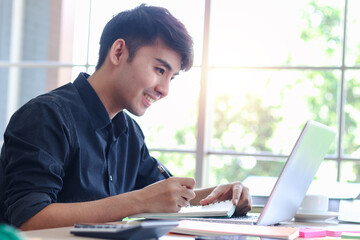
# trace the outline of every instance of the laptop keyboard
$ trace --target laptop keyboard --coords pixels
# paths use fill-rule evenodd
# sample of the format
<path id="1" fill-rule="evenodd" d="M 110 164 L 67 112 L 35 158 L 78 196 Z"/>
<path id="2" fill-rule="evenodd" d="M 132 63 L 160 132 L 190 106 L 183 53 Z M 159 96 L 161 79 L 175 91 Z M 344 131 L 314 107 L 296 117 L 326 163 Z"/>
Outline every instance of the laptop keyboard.
<path id="1" fill-rule="evenodd" d="M 252 215 L 238 216 L 234 216 L 229 218 L 227 217 L 218 217 L 200 218 L 186 218 L 187 220 L 202 221 L 214 222 L 221 223 L 225 223 L 244 224 L 255 224 L 257 221 L 259 214 L 250 214 Z"/>

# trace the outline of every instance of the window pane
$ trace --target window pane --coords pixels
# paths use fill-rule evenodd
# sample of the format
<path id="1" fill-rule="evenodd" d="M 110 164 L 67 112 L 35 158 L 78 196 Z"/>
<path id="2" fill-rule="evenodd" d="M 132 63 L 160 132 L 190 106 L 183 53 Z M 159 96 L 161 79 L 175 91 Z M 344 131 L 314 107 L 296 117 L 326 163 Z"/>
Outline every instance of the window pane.
<path id="1" fill-rule="evenodd" d="M 74 59 L 78 64 L 82 58 L 82 64 L 85 64 L 87 44 L 87 23 L 79 24 L 79 20 L 84 20 L 84 15 L 88 15 L 88 8 L 83 0 L 81 4 L 77 1 L 58 1 L 36 0 L 28 0 L 26 1 L 0 1 L 0 59 L 12 62 L 18 62 L 22 61 L 33 62 L 55 61 L 70 63 Z M 76 30 L 75 37 L 78 43 L 74 45 L 74 22 L 76 22 Z M 74 47 L 76 53 L 73 54 Z M 12 14 L 17 16 L 15 19 Z"/>
<path id="2" fill-rule="evenodd" d="M 279 65 L 312 65 L 319 66 L 341 64 L 341 21 L 343 14 L 343 1 L 290 1 L 284 0 L 264 1 L 260 0 L 248 1 L 229 0 L 225 1 L 216 0 L 211 2 L 210 57 L 209 61 L 211 65 L 220 66 Z"/>
<path id="3" fill-rule="evenodd" d="M 145 135 L 148 148 L 183 149 L 195 149 L 196 145 L 196 135 L 197 113 L 198 112 L 197 105 L 198 94 L 199 90 L 200 72 L 200 68 L 193 68 L 188 72 L 183 72 L 171 82 L 169 95 L 165 98 L 154 104 L 147 110 L 144 116 L 139 117 L 133 116 L 139 123 Z"/>
<path id="4" fill-rule="evenodd" d="M 261 157 L 243 156 L 210 156 L 210 172 L 209 181 L 210 185 L 214 185 L 222 183 L 237 181 L 244 181 L 247 177 L 252 176 L 260 176 L 279 177 L 287 159 L 285 158 L 268 157 L 268 158 Z M 337 166 L 335 161 L 324 160 L 321 165 L 314 179 L 316 180 L 332 182 L 336 181 L 337 175 Z"/>
<path id="5" fill-rule="evenodd" d="M 50 44 L 49 37 L 53 37 L 55 32 L 59 31 L 59 24 L 54 24 L 50 21 L 51 15 L 52 1 L 42 1 L 30 0 L 28 1 L 24 1 L 24 16 L 23 25 L 22 33 L 23 35 L 21 40 L 23 45 L 21 57 L 22 60 L 43 60 L 50 60 L 49 57 L 51 54 Z M 57 11 L 52 12 L 54 17 L 60 14 L 60 8 L 57 8 Z"/>
<path id="6" fill-rule="evenodd" d="M 8 68 L 0 68 L 0 113 L 1 111 L 0 118 L 0 146 L 2 146 L 3 139 L 3 135 L 8 120 L 8 116 L 7 111 L 8 113 L 8 95 L 9 81 L 7 80 L 8 76 L 9 70 Z"/>
<path id="7" fill-rule="evenodd" d="M 320 167 L 317 173 L 316 174 L 315 179 L 318 180 L 325 182 L 335 182 L 337 179 L 337 173 L 338 175 L 337 167 L 337 163 L 336 161 L 328 160 L 324 160 L 320 166 Z"/>
<path id="8" fill-rule="evenodd" d="M 348 70 L 345 75 L 346 81 L 346 103 L 344 108 L 345 116 L 345 128 L 343 140 L 343 148 L 344 154 L 350 156 L 354 158 L 360 158 L 360 121 L 359 123 L 360 115 L 360 70 Z"/>
<path id="9" fill-rule="evenodd" d="M 336 128 L 337 118 L 337 98 L 338 80 L 340 76 L 340 71 L 320 71 L 260 70 L 214 69 L 209 75 L 211 90 L 209 94 L 212 98 L 213 114 L 211 148 L 219 150 L 223 149 L 249 153 L 266 152 L 289 154 L 306 121 L 312 119 Z M 335 154 L 335 143 L 329 152 Z"/>
<path id="10" fill-rule="evenodd" d="M 10 54 L 10 46 L 11 26 L 11 20 L 12 16 L 11 12 L 13 1 L 9 0 L 5 1 L 0 1 L 0 60 L 9 60 Z M 0 80 L 2 79 L 1 77 Z"/>
<path id="11" fill-rule="evenodd" d="M 75 1 L 71 1 L 75 12 L 73 21 L 74 27 L 73 25 L 74 33 L 73 47 L 72 62 L 75 64 L 80 64 L 84 65 L 87 64 L 88 52 L 87 54 L 88 49 L 89 29 L 89 22 L 90 1 L 86 0 L 79 0 Z"/>
<path id="12" fill-rule="evenodd" d="M 346 43 L 347 47 L 346 52 L 346 64 L 349 66 L 360 65 L 360 36 L 359 32 L 360 26 L 360 16 L 358 12 L 358 9 L 360 9 L 360 1 L 356 0 L 349 0 L 348 3 L 348 13 L 347 26 Z"/>
<path id="13" fill-rule="evenodd" d="M 167 167 L 170 172 L 175 176 L 180 177 L 190 177 L 194 178 L 195 176 L 195 155 L 191 154 L 175 153 L 170 153 L 153 151 L 152 150 L 151 155 Z"/>
<path id="14" fill-rule="evenodd" d="M 105 5 L 103 0 L 93 0 L 92 3 L 91 28 L 90 39 L 90 64 L 96 64 L 98 59 L 99 42 L 102 31 L 106 23 L 110 20 L 112 16 L 122 11 L 134 8 L 143 3 L 150 5 L 159 6 L 167 8 L 170 12 L 173 15 L 183 23 L 193 38 L 195 55 L 194 64 L 199 65 L 201 61 L 202 51 L 203 28 L 204 16 L 204 0 L 199 0 L 195 1 L 191 0 L 174 1 L 152 0 L 133 0 L 131 1 L 107 0 Z"/>
<path id="15" fill-rule="evenodd" d="M 217 156 L 212 155 L 209 159 L 210 173 L 208 182 L 210 186 L 215 185 L 222 183 L 237 181 L 242 181 L 248 177 L 252 175 L 259 176 L 267 176 L 278 177 L 280 174 L 285 162 L 285 159 L 265 159 L 260 157 L 244 156 Z"/>
<path id="16" fill-rule="evenodd" d="M 341 181 L 346 182 L 355 182 L 359 183 L 360 181 L 360 163 L 358 162 L 343 161 L 341 165 Z"/>

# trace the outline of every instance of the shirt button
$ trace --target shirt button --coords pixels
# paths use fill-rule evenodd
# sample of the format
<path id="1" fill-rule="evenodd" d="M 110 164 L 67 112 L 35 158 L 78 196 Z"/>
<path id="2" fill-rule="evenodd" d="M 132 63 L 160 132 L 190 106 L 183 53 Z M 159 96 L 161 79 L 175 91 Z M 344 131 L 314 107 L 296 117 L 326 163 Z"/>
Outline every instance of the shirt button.
<path id="1" fill-rule="evenodd" d="M 109 178 L 110 181 L 114 180 L 113 179 L 112 175 L 110 175 Z"/>

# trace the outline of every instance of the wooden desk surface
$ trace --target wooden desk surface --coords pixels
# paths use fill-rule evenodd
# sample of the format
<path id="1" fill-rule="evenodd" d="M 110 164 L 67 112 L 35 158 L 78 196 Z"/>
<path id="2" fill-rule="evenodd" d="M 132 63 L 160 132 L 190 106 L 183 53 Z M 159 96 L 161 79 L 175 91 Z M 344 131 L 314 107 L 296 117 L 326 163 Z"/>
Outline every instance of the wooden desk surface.
<path id="1" fill-rule="evenodd" d="M 79 237 L 75 236 L 70 233 L 70 229 L 73 227 L 66 227 L 62 228 L 57 228 L 40 230 L 28 231 L 24 231 L 23 233 L 28 239 L 26 240 L 97 240 L 95 239 L 101 240 L 101 238 L 95 238 Z M 160 238 L 160 240 L 194 240 L 194 236 L 187 236 L 175 234 L 168 234 Z M 105 240 L 110 240 L 108 239 L 102 239 Z"/>
<path id="2" fill-rule="evenodd" d="M 71 234 L 69 230 L 73 227 L 67 227 L 63 228 L 58 228 L 41 230 L 27 231 L 23 232 L 26 237 L 30 240 L 96 240 L 101 238 L 96 238 L 78 237 Z M 343 231 L 360 231 L 360 224 L 338 224 L 337 220 L 333 221 L 323 222 L 286 222 L 282 223 L 282 226 L 296 226 L 300 228 L 303 227 L 310 227 Z M 181 235 L 175 234 L 168 234 L 160 238 L 160 240 L 192 240 L 195 238 L 192 236 Z M 106 238 L 102 240 L 107 240 Z"/>

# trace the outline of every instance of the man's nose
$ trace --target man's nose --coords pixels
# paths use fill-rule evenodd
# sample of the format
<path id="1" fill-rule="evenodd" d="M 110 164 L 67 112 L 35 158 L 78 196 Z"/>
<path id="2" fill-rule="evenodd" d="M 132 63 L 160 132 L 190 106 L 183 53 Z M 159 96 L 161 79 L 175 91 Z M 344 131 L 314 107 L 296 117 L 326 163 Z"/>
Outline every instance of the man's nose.
<path id="1" fill-rule="evenodd" d="M 171 79 L 169 78 L 165 78 L 156 86 L 155 90 L 160 94 L 161 98 L 166 97 L 168 95 L 169 91 L 169 87 Z"/>

